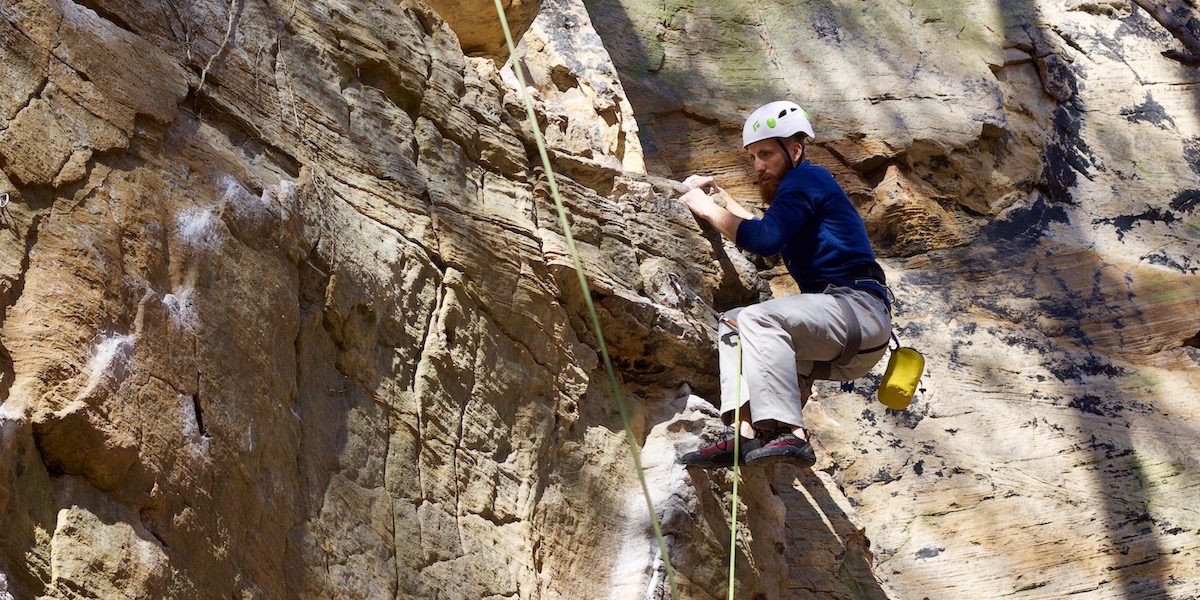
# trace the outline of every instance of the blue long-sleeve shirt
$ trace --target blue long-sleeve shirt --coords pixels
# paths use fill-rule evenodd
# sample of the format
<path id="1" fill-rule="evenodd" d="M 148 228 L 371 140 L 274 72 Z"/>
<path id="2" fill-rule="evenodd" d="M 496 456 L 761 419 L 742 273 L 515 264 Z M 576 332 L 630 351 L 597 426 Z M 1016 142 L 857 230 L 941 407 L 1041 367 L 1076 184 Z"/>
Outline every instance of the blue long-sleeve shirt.
<path id="1" fill-rule="evenodd" d="M 862 219 L 844 191 L 827 170 L 805 160 L 785 175 L 771 204 L 761 219 L 745 220 L 739 224 L 735 240 L 739 247 L 762 256 L 781 255 L 789 272 L 804 292 L 820 292 L 829 284 L 873 289 L 883 294 L 883 274 L 877 263 Z M 881 285 L 855 282 L 869 272 Z"/>

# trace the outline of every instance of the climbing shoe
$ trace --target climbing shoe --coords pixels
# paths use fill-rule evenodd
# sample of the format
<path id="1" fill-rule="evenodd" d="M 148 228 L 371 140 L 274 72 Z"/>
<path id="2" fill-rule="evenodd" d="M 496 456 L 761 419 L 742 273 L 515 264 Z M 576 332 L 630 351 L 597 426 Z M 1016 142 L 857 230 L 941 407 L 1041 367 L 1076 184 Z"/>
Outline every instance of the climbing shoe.
<path id="1" fill-rule="evenodd" d="M 806 440 L 801 440 L 785 429 L 775 435 L 760 447 L 745 454 L 745 462 L 750 463 L 761 461 L 765 464 L 766 459 L 782 459 L 803 467 L 812 467 L 816 461 L 815 453 L 810 443 Z"/>
<path id="2" fill-rule="evenodd" d="M 679 458 L 679 462 L 686 465 L 707 468 L 713 468 L 732 467 L 734 463 L 734 435 L 732 429 L 719 441 L 711 445 L 683 455 Z M 738 449 L 741 455 L 740 463 L 746 463 L 748 454 L 760 447 L 762 443 L 760 437 L 752 438 L 743 437 L 739 435 Z"/>

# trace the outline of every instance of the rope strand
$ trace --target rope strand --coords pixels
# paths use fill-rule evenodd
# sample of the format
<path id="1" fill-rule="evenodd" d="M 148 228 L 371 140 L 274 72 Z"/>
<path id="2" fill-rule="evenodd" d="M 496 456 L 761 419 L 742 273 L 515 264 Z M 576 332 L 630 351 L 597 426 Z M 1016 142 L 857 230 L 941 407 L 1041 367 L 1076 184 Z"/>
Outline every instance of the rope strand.
<path id="1" fill-rule="evenodd" d="M 737 399 L 734 414 L 734 448 L 733 481 L 731 519 L 730 556 L 728 574 L 728 600 L 734 600 L 735 594 L 735 566 L 738 519 L 737 515 L 738 501 L 738 489 L 740 477 L 739 471 L 740 453 L 740 422 L 742 361 L 742 341 L 739 333 L 737 345 L 737 362 L 738 366 L 734 387 Z"/>
<path id="2" fill-rule="evenodd" d="M 575 245 L 567 215 L 558 190 L 555 177 L 537 120 L 533 103 L 527 91 L 524 76 L 521 69 L 514 66 L 529 120 L 547 178 L 548 185 L 556 207 L 568 249 L 578 277 L 583 299 L 587 307 L 613 395 L 624 427 L 633 462 L 644 496 L 652 525 L 663 561 L 672 596 L 676 600 L 680 598 L 665 541 L 642 468 L 637 442 L 632 430 L 628 407 L 624 403 L 602 332 L 597 312 L 591 298 L 590 290 L 580 256 Z M 511 57 L 516 57 L 516 48 L 501 0 L 494 1 Z"/>

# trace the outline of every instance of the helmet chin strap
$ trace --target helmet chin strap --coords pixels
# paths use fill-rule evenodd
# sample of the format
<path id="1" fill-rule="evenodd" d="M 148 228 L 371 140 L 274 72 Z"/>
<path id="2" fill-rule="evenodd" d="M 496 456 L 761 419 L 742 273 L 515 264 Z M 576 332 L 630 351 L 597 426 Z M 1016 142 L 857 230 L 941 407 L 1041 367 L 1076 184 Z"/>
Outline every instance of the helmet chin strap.
<path id="1" fill-rule="evenodd" d="M 777 142 L 781 148 L 788 162 L 788 168 L 785 172 L 785 174 L 796 166 L 791 156 L 791 154 L 785 143 L 783 138 L 775 138 Z"/>

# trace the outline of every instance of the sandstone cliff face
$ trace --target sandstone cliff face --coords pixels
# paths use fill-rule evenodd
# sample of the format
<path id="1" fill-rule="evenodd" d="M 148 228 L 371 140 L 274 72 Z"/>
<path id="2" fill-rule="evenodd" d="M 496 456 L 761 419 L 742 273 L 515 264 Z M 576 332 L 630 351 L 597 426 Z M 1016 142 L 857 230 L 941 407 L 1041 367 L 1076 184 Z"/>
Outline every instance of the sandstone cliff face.
<path id="1" fill-rule="evenodd" d="M 0 140 L 6 194 L 4 297 L 3 532 L 0 590 L 12 597 L 567 597 L 604 595 L 618 577 L 609 574 L 627 543 L 646 566 L 644 524 L 625 508 L 632 482 L 622 433 L 580 313 L 579 297 L 540 172 L 529 165 L 532 141 L 515 96 L 490 57 L 468 58 L 455 34 L 432 8 L 420 3 L 376 4 L 51 2 L 4 4 L 5 118 Z M 729 262 L 670 199 L 667 183 L 622 176 L 626 112 L 606 109 L 628 101 L 609 89 L 596 110 L 613 118 L 596 137 L 575 129 L 563 109 L 543 110 L 580 242 L 630 383 L 670 375 L 711 386 L 711 333 L 676 309 L 650 304 L 640 290 L 666 288 L 659 275 L 676 268 L 699 289 L 753 298 Z M 646 348 L 662 348 L 666 363 L 641 359 Z"/>
<path id="2" fill-rule="evenodd" d="M 0 190 L 12 200 L 0 213 L 0 392 L 0 597 L 660 598 L 665 576 L 559 227 L 498 30 L 483 26 L 492 2 L 49 1 L 1 3 Z M 624 393 L 683 597 L 723 598 L 731 476 L 682 470 L 673 460 L 715 434 L 715 337 L 707 316 L 677 296 L 665 278 L 672 271 L 721 309 L 788 291 L 786 283 L 705 231 L 676 201 L 673 182 L 694 171 L 714 172 L 736 193 L 753 194 L 737 149 L 741 114 L 764 100 L 791 94 L 813 113 L 819 136 L 811 155 L 837 174 L 860 205 L 895 285 L 901 334 L 930 358 L 924 389 L 913 409 L 895 414 L 870 399 L 872 376 L 854 393 L 831 387 L 808 409 L 821 460 L 812 473 L 781 467 L 743 472 L 739 598 L 1093 597 L 1187 597 L 1200 593 L 1200 535 L 1192 513 L 1200 290 L 1196 262 L 1199 184 L 1196 70 L 1158 53 L 1175 43 L 1165 28 L 1128 3 L 939 7 L 672 4 L 562 1 L 507 3 L 541 122 Z"/>
<path id="3" fill-rule="evenodd" d="M 731 188 L 746 169 L 736 154 L 739 114 L 765 99 L 789 95 L 810 110 L 818 136 L 811 157 L 832 169 L 860 205 L 898 296 L 900 335 L 926 352 L 929 368 L 917 404 L 902 414 L 885 410 L 861 392 L 846 395 L 833 387 L 810 413 L 819 440 L 820 470 L 833 475 L 861 517 L 882 586 L 894 597 L 1188 598 L 1198 591 L 1196 523 L 1187 498 L 1195 492 L 1197 464 L 1191 449 L 1197 392 L 1199 166 L 1198 70 L 1179 56 L 1193 50 L 1197 23 L 1186 3 L 917 3 L 722 4 L 591 0 L 587 4 L 623 78 L 639 122 L 650 171 L 678 178 L 696 170 L 727 174 Z M 1176 16 L 1162 22 L 1138 7 L 1153 4 Z"/>

